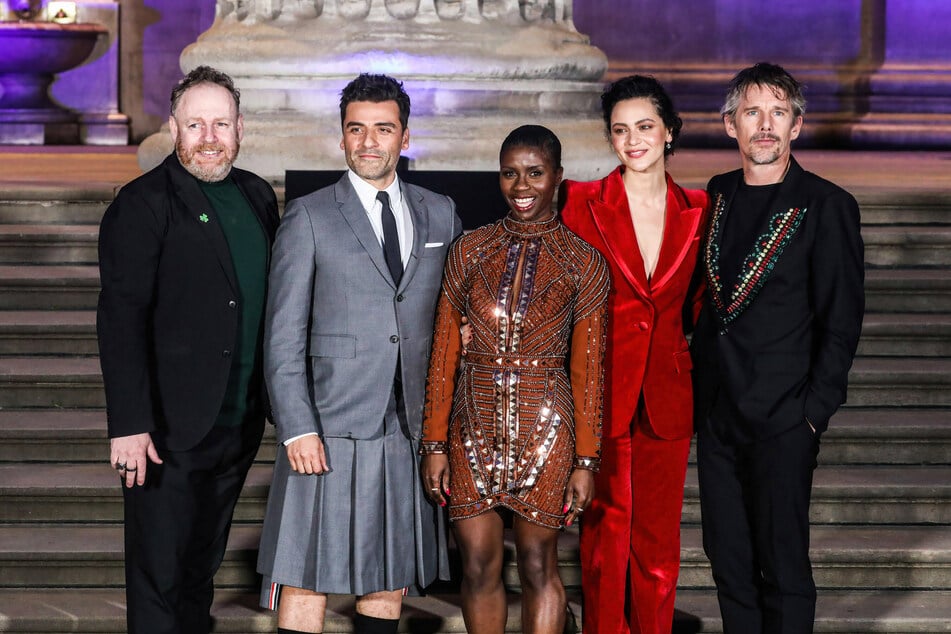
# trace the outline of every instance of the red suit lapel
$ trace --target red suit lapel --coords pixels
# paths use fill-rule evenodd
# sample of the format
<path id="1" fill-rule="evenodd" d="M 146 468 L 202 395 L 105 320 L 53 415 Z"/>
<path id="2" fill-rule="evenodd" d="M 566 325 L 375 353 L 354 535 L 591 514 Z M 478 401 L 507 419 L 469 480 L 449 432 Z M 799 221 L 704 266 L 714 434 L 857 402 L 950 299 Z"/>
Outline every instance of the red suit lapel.
<path id="1" fill-rule="evenodd" d="M 636 239 L 620 168 L 604 179 L 599 200 L 588 202 L 594 222 L 605 244 L 610 251 L 613 259 L 625 278 L 638 294 L 649 299 L 650 293 L 644 265 Z"/>
<path id="2" fill-rule="evenodd" d="M 697 229 L 702 217 L 703 208 L 690 206 L 689 202 L 680 187 L 676 185 L 671 177 L 667 174 L 667 192 L 666 215 L 663 240 L 654 274 L 651 279 L 651 289 L 655 292 L 664 287 L 678 270 L 694 242 L 694 236 L 698 236 Z"/>
<path id="3" fill-rule="evenodd" d="M 639 295 L 646 298 L 663 288 L 672 278 L 689 252 L 702 217 L 702 207 L 691 207 L 683 192 L 667 174 L 667 205 L 663 239 L 654 274 L 649 283 L 637 242 L 624 187 L 619 168 L 603 181 L 600 199 L 589 203 L 595 225 L 623 276 Z"/>

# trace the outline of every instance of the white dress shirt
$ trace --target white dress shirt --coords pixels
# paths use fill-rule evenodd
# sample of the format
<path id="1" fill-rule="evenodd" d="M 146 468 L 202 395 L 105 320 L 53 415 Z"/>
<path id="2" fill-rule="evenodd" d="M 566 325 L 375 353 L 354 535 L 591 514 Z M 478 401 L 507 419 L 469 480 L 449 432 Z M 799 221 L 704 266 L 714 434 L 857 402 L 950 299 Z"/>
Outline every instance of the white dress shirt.
<path id="1" fill-rule="evenodd" d="M 397 176 L 385 190 L 389 196 L 391 209 L 395 218 L 399 240 L 400 252 L 404 270 L 408 263 L 412 247 L 414 235 L 414 230 L 411 218 L 403 198 L 400 180 Z M 367 214 L 374 231 L 382 248 L 383 240 L 383 232 L 381 216 L 382 210 L 382 205 L 376 197 L 379 190 L 374 186 L 361 178 L 351 170 L 348 170 L 347 175 Z"/>

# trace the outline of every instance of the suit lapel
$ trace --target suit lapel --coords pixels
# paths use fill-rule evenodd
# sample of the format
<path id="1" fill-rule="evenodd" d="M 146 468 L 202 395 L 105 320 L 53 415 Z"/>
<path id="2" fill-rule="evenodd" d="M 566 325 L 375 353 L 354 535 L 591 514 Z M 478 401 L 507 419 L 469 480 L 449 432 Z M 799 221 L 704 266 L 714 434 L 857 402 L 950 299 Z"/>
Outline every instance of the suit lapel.
<path id="1" fill-rule="evenodd" d="M 402 289 L 406 287 L 413 277 L 419 265 L 420 259 L 428 237 L 428 223 L 429 219 L 428 212 L 423 202 L 422 196 L 412 191 L 407 184 L 403 182 L 403 198 L 408 208 L 413 226 L 413 245 L 407 265 L 398 288 Z"/>
<path id="2" fill-rule="evenodd" d="M 619 168 L 604 180 L 599 200 L 589 202 L 589 207 L 595 224 L 604 242 L 624 277 L 640 296 L 649 297 L 650 293 L 644 265 L 636 239 L 625 190 Z"/>
<path id="3" fill-rule="evenodd" d="M 651 289 L 656 292 L 667 284 L 679 268 L 691 247 L 702 215 L 702 209 L 698 207 L 691 207 L 684 193 L 667 174 L 667 194 L 665 226 L 657 264 L 651 280 Z"/>
<path id="4" fill-rule="evenodd" d="M 220 225 L 220 221 L 214 209 L 201 190 L 196 178 L 186 171 L 179 162 L 177 157 L 174 153 L 165 160 L 171 173 L 171 180 L 176 194 L 183 202 L 190 222 L 195 222 L 210 245 L 218 260 L 229 284 L 235 293 L 239 292 L 233 261 L 227 241 Z"/>
<path id="5" fill-rule="evenodd" d="M 376 268 L 394 288 L 396 287 L 385 261 L 382 247 L 359 198 L 352 186 L 346 173 L 335 185 L 335 198 L 341 213 Z"/>

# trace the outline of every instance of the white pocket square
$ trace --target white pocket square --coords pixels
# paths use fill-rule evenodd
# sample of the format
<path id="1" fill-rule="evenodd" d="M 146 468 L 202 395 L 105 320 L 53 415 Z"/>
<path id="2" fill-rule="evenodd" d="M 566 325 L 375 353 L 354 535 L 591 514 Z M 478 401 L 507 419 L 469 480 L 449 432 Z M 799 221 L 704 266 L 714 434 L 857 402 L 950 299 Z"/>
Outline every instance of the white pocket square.
<path id="1" fill-rule="evenodd" d="M 429 243 L 425 243 L 424 248 L 431 248 L 440 247 L 444 245 L 444 243 L 442 242 L 427 242 Z"/>

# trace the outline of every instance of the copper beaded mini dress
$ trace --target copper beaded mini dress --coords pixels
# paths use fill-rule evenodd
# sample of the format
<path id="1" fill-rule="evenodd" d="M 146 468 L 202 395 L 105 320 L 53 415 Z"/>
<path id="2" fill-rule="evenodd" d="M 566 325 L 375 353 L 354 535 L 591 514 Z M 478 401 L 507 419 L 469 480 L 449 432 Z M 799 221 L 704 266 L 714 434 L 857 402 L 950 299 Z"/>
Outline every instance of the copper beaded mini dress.
<path id="1" fill-rule="evenodd" d="M 449 453 L 451 491 L 449 508 L 450 520 L 466 519 L 499 507 L 507 507 L 530 522 L 553 528 L 562 527 L 565 490 L 572 468 L 599 469 L 606 306 L 610 283 L 608 267 L 599 252 L 565 228 L 557 218 L 527 224 L 508 217 L 462 236 L 449 251 L 437 313 L 427 388 L 421 453 Z M 470 320 L 473 338 L 463 358 L 459 330 L 463 314 Z"/>

